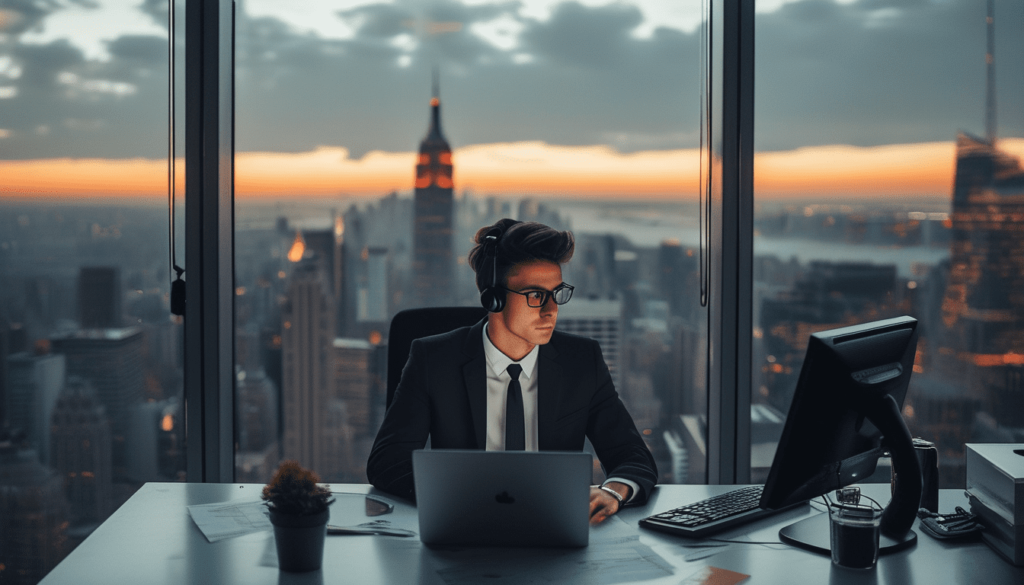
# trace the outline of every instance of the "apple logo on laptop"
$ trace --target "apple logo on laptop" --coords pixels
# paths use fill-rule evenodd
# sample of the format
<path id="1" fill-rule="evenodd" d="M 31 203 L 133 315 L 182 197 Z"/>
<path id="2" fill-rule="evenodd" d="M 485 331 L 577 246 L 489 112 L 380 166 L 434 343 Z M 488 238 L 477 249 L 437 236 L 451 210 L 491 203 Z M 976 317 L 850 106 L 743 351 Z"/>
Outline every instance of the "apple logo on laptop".
<path id="1" fill-rule="evenodd" d="M 501 493 L 496 495 L 495 498 L 496 501 L 501 504 L 511 504 L 515 502 L 515 498 L 509 495 L 506 490 Z"/>

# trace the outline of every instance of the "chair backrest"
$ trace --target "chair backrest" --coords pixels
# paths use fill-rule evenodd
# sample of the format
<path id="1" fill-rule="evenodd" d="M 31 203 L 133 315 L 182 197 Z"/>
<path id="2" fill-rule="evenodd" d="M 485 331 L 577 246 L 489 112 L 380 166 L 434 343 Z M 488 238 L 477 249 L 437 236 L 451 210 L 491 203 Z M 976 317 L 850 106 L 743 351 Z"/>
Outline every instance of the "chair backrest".
<path id="1" fill-rule="evenodd" d="M 481 307 L 434 307 L 402 310 L 393 317 L 389 330 L 387 354 L 386 408 L 390 407 L 404 367 L 408 359 L 412 343 L 415 339 L 445 333 L 461 327 L 474 325 L 486 315 L 487 311 Z"/>

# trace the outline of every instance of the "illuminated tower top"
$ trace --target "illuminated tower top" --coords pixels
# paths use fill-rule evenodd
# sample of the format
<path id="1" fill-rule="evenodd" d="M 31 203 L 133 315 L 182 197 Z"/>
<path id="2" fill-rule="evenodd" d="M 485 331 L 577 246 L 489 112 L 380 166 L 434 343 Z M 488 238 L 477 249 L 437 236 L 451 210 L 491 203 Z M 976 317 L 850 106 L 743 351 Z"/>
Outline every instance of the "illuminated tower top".
<path id="1" fill-rule="evenodd" d="M 452 176 L 452 164 L 451 149 L 443 134 L 441 126 L 439 88 L 437 74 L 435 70 L 433 86 L 433 96 L 430 101 L 431 111 L 431 118 L 427 136 L 421 141 L 416 169 L 416 189 L 422 189 L 434 186 L 449 190 L 453 187 Z"/>

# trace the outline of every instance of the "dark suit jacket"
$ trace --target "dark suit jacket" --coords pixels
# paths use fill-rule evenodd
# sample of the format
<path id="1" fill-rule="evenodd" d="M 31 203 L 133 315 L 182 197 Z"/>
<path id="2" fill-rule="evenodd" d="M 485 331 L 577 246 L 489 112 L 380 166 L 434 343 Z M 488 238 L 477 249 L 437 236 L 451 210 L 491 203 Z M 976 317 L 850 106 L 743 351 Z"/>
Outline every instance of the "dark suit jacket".
<path id="1" fill-rule="evenodd" d="M 411 452 L 423 448 L 429 435 L 433 449 L 485 449 L 487 397 L 486 390 L 486 363 L 482 337 L 484 320 L 473 326 L 414 341 L 393 400 L 375 440 L 367 466 L 368 480 L 379 489 L 407 499 L 415 499 Z M 641 486 L 634 502 L 645 502 L 657 480 L 656 463 L 618 396 L 597 342 L 590 339 L 555 331 L 549 343 L 540 347 L 538 359 L 538 448 L 543 451 L 582 451 L 585 437 L 589 438 L 608 476 L 631 480 Z"/>

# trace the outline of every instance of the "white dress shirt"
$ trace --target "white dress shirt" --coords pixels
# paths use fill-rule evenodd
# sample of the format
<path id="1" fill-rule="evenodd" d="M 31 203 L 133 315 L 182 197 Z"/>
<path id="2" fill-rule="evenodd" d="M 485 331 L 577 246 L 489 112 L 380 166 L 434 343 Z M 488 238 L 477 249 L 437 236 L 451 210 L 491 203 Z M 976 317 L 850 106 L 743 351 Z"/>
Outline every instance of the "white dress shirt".
<path id="1" fill-rule="evenodd" d="M 523 368 L 519 379 L 522 392 L 525 424 L 525 451 L 538 451 L 538 418 L 537 414 L 538 378 L 537 358 L 539 353 L 539 346 L 535 346 L 528 354 L 518 361 L 513 360 L 502 352 L 492 343 L 487 334 L 488 328 L 486 323 L 483 330 L 483 343 L 486 362 L 487 404 L 485 450 L 490 451 L 500 451 L 505 449 L 505 412 L 507 401 L 507 390 L 511 377 L 507 371 L 507 367 L 515 362 Z M 638 484 L 629 480 L 614 477 L 608 479 L 603 483 L 614 481 L 630 486 L 632 490 L 629 501 L 635 497 L 639 489 Z"/>
<path id="2" fill-rule="evenodd" d="M 492 343 L 487 335 L 487 324 L 484 328 L 484 351 L 487 364 L 487 417 L 485 449 L 489 451 L 505 450 L 505 412 L 507 400 L 507 390 L 511 377 L 507 371 L 509 364 L 517 363 L 523 368 L 519 379 L 522 392 L 525 426 L 525 451 L 538 451 L 537 406 L 537 359 L 540 346 L 535 346 L 526 356 L 517 362 L 513 360 L 503 353 Z"/>

